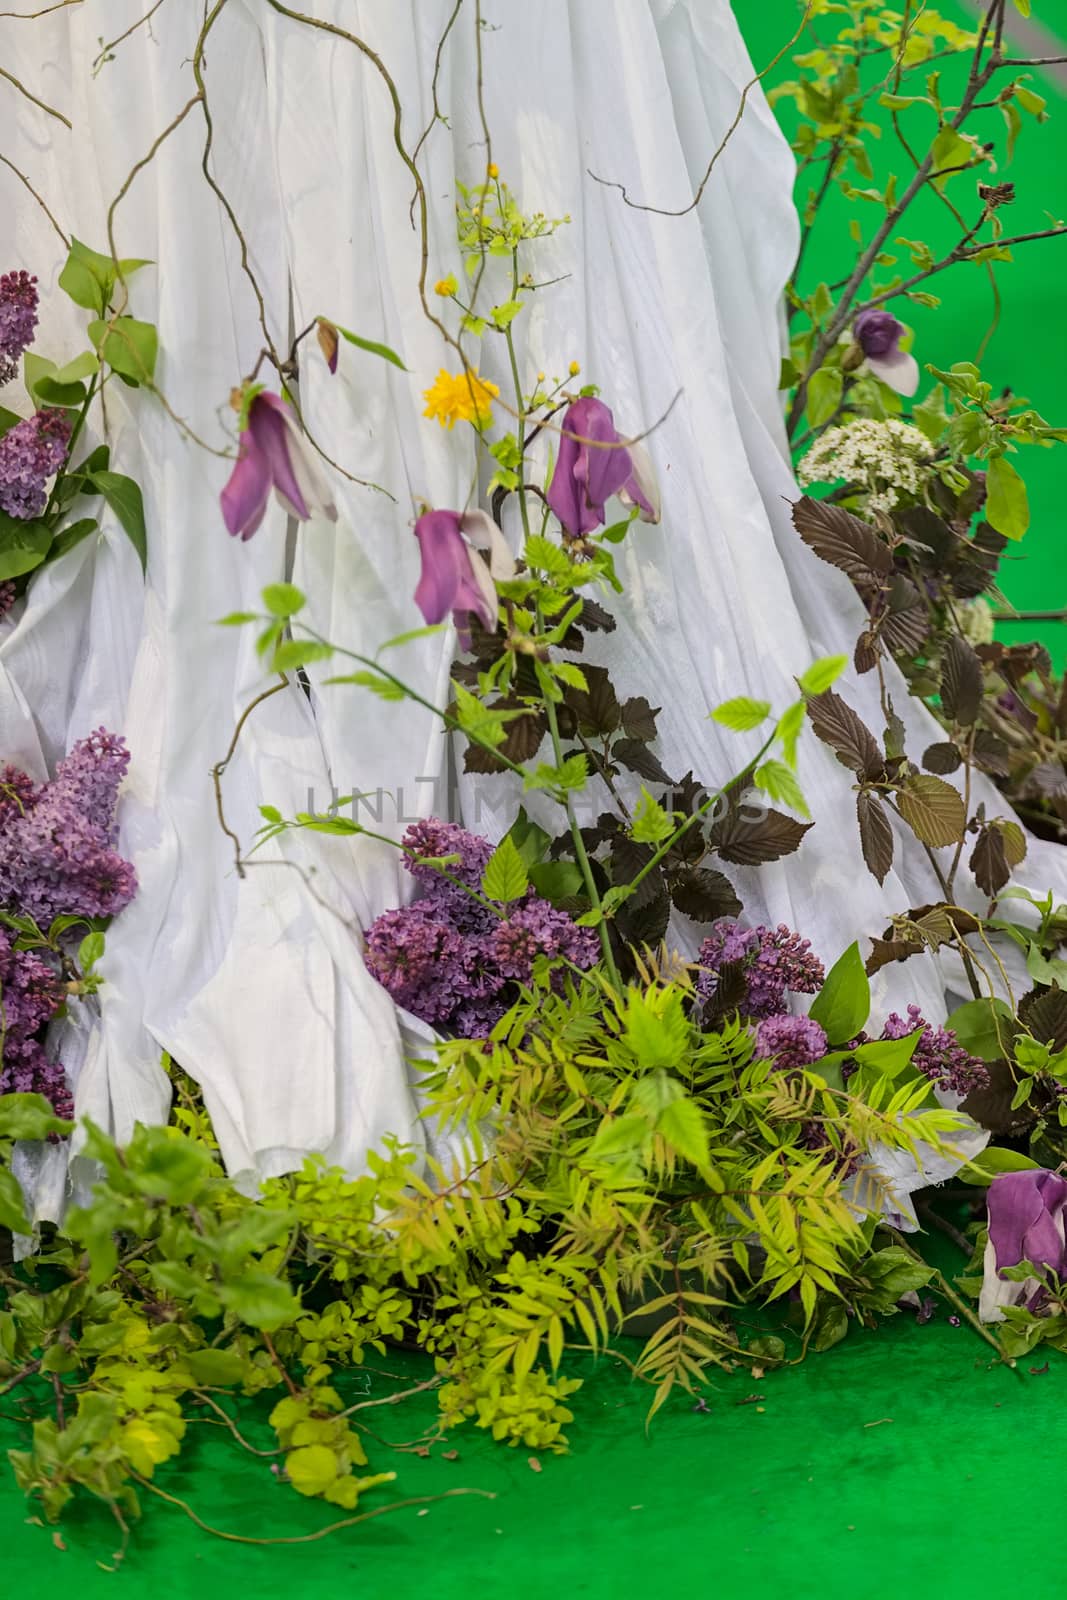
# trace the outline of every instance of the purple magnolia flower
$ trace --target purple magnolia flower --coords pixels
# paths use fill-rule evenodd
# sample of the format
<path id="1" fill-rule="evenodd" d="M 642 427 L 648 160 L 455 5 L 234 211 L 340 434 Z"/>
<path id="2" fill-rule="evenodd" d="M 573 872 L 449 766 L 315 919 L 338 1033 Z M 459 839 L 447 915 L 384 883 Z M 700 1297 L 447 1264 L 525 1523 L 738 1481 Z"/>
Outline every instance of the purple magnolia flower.
<path id="1" fill-rule="evenodd" d="M 638 508 L 643 521 L 658 522 L 660 514 L 657 489 L 647 453 L 638 445 L 622 446 L 611 410 L 596 397 L 584 397 L 570 404 L 563 417 L 559 454 L 547 496 L 548 505 L 572 539 L 591 533 L 605 522 L 605 502 L 613 495 Z"/>
<path id="2" fill-rule="evenodd" d="M 756 1051 L 760 1058 L 773 1060 L 779 1070 L 802 1068 L 818 1060 L 827 1053 L 828 1045 L 827 1037 L 821 1025 L 809 1017 L 784 1014 L 764 1018 L 756 1029 Z"/>
<path id="3" fill-rule="evenodd" d="M 1033 1169 L 1002 1174 L 991 1182 L 987 1198 L 989 1233 L 984 1260 L 984 1276 L 979 1306 L 982 1321 L 1004 1321 L 1002 1307 L 1025 1302 L 1030 1310 L 1039 1306 L 1045 1291 L 1037 1277 L 1019 1281 L 1003 1280 L 1000 1273 L 1025 1261 L 1046 1269 L 1061 1282 L 1067 1280 L 1067 1248 L 1065 1244 L 1065 1214 L 1067 1210 L 1067 1179 L 1044 1169 Z"/>
<path id="4" fill-rule="evenodd" d="M 0 440 L 0 509 L 10 516 L 22 520 L 32 520 L 43 512 L 47 503 L 47 483 L 64 465 L 70 440 L 71 422 L 65 412 L 57 409 L 41 410 L 13 426 Z"/>
<path id="5" fill-rule="evenodd" d="M 919 367 L 914 357 L 900 349 L 899 341 L 906 328 L 889 312 L 875 308 L 860 311 L 853 325 L 854 337 L 867 360 L 867 366 L 874 375 L 902 396 L 915 395 L 919 381 Z"/>
<path id="6" fill-rule="evenodd" d="M 327 487 L 309 451 L 291 407 L 277 395 L 260 388 L 248 402 L 240 438 L 238 460 L 220 497 L 224 520 L 229 533 L 247 542 L 262 523 L 272 487 L 283 509 L 303 522 L 318 513 L 335 522 L 338 516 Z"/>
<path id="7" fill-rule="evenodd" d="M 476 614 L 486 631 L 495 631 L 500 610 L 495 582 L 514 576 L 514 562 L 499 527 L 484 512 L 477 510 L 464 513 L 441 510 L 425 512 L 416 522 L 414 532 L 419 543 L 422 562 L 421 574 L 414 598 L 428 625 L 441 622 L 451 613 L 464 649 L 469 646 L 469 615 Z M 488 565 L 474 546 L 488 547 L 490 554 Z"/>
<path id="8" fill-rule="evenodd" d="M 10 272 L 0 276 L 0 385 L 8 383 L 17 375 L 19 359 L 32 342 L 37 324 L 38 295 L 36 278 L 22 270 Z"/>

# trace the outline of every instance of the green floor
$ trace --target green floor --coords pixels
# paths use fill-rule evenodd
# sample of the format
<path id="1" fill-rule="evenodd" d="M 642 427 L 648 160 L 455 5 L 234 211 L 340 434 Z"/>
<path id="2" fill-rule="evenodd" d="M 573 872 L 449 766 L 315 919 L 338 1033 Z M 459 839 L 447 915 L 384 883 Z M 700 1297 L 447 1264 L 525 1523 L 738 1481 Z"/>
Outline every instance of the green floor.
<path id="1" fill-rule="evenodd" d="M 51 1530 L 25 1523 L 25 1504 L 0 1477 L 5 1592 L 25 1600 L 70 1593 L 83 1600 L 122 1593 L 213 1600 L 236 1593 L 267 1600 L 336 1593 L 368 1600 L 564 1599 L 568 1596 L 708 1596 L 715 1600 L 788 1596 L 793 1600 L 964 1600 L 1025 1589 L 1031 1600 L 1059 1600 L 1065 1584 L 1047 1532 L 1058 1528 L 1058 1463 L 1067 1453 L 1067 1411 L 1059 1402 L 1067 1366 L 1057 1359 L 1040 1375 L 988 1366 L 988 1350 L 967 1327 L 952 1328 L 942 1313 L 925 1327 L 902 1315 L 875 1335 L 855 1332 L 835 1351 L 761 1378 L 733 1377 L 718 1384 L 705 1413 L 684 1397 L 669 1403 L 646 1438 L 642 1421 L 647 1399 L 619 1363 L 603 1362 L 578 1395 L 574 1454 L 530 1464 L 529 1452 L 501 1449 L 471 1430 L 453 1436 L 458 1460 L 395 1456 L 397 1500 L 462 1487 L 490 1491 L 496 1498 L 458 1497 L 398 1512 L 308 1546 L 240 1547 L 199 1532 L 178 1510 L 151 1499 L 119 1573 L 97 1570 L 115 1548 L 114 1524 L 95 1508 L 63 1529 L 64 1550 L 54 1546 Z M 268 1463 L 242 1456 L 223 1430 L 202 1425 L 182 1467 L 159 1471 L 158 1483 L 220 1529 L 258 1537 L 308 1534 L 334 1520 L 329 1508 L 303 1501 L 273 1480 Z M 433 1415 L 433 1401 L 375 1413 L 383 1438 L 412 1438 Z M 253 1443 L 271 1443 L 251 1407 L 241 1417 Z M 0 1423 L 0 1443 L 7 1445 L 17 1430 Z"/>
<path id="2" fill-rule="evenodd" d="M 1067 1454 L 1067 1409 L 1058 1403 L 1067 1372 L 1062 1362 L 1037 1375 L 987 1366 L 987 1350 L 967 1328 L 949 1327 L 944 1311 L 924 1328 L 902 1316 L 875 1335 L 855 1333 L 833 1353 L 762 1378 L 756 1403 L 750 1378 L 722 1381 L 704 1413 L 683 1398 L 669 1404 L 646 1437 L 642 1420 L 647 1399 L 619 1364 L 602 1363 L 577 1398 L 573 1455 L 529 1464 L 527 1452 L 502 1450 L 471 1430 L 453 1439 L 460 1458 L 397 1456 L 396 1498 L 436 1494 L 459 1486 L 490 1491 L 495 1499 L 455 1498 L 396 1513 L 308 1546 L 243 1547 L 202 1534 L 176 1509 L 151 1500 L 119 1573 L 98 1570 L 115 1546 L 113 1523 L 93 1508 L 65 1527 L 61 1549 L 49 1530 L 26 1522 L 26 1507 L 0 1462 L 0 1504 L 5 1592 L 24 1600 L 71 1594 L 85 1600 L 105 1595 L 296 1597 L 336 1594 L 367 1600 L 565 1599 L 569 1594 L 626 1600 L 636 1595 L 855 1600 L 965 1600 L 1024 1589 L 1032 1600 L 1058 1600 L 1067 1587 L 1052 1537 L 1058 1532 L 1059 1463 Z M 1007 309 L 986 363 L 989 378 L 1028 396 L 1052 421 L 1067 422 L 1066 243 L 1032 245 L 1002 277 Z M 219 1528 L 256 1537 L 306 1535 L 331 1522 L 333 1513 L 276 1484 L 266 1461 L 242 1456 L 223 1431 L 201 1424 L 180 1468 L 160 1470 L 159 1485 Z M 1067 579 L 1061 561 L 1063 455 L 1049 452 L 1027 462 L 1035 525 L 1003 585 L 1018 606 L 1067 605 Z M 914 313 L 919 358 L 942 364 L 971 355 L 989 319 L 989 284 L 979 269 L 960 269 L 943 279 L 944 308 Z M 1067 104 L 1049 90 L 1056 123 L 1027 133 L 1012 175 L 1020 188 L 1013 228 L 1042 226 L 1041 213 L 1067 214 Z M 735 0 L 758 66 L 788 37 L 795 0 Z M 433 1416 L 433 1400 L 375 1413 L 384 1438 L 414 1437 Z M 835 279 L 851 245 L 831 217 L 813 252 L 820 276 Z M 0 1448 L 20 1442 L 18 1426 L 0 1419 Z M 271 1439 L 252 1409 L 245 1425 L 262 1447 Z M 1067 629 L 1043 633 L 1060 659 Z"/>

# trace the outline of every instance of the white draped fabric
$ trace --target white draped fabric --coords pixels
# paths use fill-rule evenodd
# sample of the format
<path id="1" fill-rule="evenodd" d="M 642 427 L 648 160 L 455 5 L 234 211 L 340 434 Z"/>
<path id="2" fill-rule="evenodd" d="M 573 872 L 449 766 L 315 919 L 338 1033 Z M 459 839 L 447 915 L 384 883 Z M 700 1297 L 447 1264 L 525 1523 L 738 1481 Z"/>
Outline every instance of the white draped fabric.
<path id="1" fill-rule="evenodd" d="M 329 455 L 388 494 L 330 474 L 340 520 L 303 525 L 293 547 L 277 508 L 248 545 L 227 538 L 217 504 L 234 442 L 228 392 L 253 367 L 264 340 L 236 233 L 200 172 L 206 123 L 197 105 L 134 180 L 113 218 L 118 253 L 155 262 L 131 280 L 132 310 L 160 326 L 159 399 L 112 385 L 93 429 L 145 491 L 148 579 L 114 520 L 41 575 L 0 638 L 0 754 L 41 775 L 77 739 L 101 723 L 125 734 L 134 756 L 121 810 L 123 848 L 137 866 L 141 893 L 108 934 L 99 1017 L 79 1017 L 59 1041 L 76 1083 L 77 1109 L 120 1134 L 166 1113 L 165 1049 L 201 1084 L 231 1171 L 269 1175 L 318 1150 L 353 1169 L 386 1132 L 414 1138 L 416 1112 L 399 1018 L 360 960 L 358 929 L 407 892 L 394 851 L 370 841 L 286 836 L 240 879 L 218 819 L 210 774 L 248 701 L 268 686 L 249 631 L 216 626 L 222 614 L 256 607 L 263 585 L 289 575 L 306 593 L 314 626 L 357 651 L 417 625 L 415 504 L 463 507 L 476 469 L 468 433 L 422 419 L 422 391 L 452 358 L 418 304 L 421 239 L 409 216 L 413 184 L 395 146 L 392 105 L 380 73 L 348 40 L 277 14 L 264 0 L 225 0 L 208 42 L 204 72 L 215 135 L 210 163 L 242 229 L 272 338 L 281 346 L 320 312 L 402 352 L 408 374 L 344 345 L 335 379 L 305 346 L 300 395 L 311 429 Z M 561 373 L 576 359 L 629 431 L 647 427 L 680 396 L 649 442 L 663 492 L 663 525 L 637 528 L 622 549 L 618 631 L 595 647 L 623 690 L 662 704 L 660 756 L 668 770 L 712 780 L 735 770 L 745 744 L 706 719 L 719 700 L 746 692 L 784 707 L 813 657 L 851 650 L 861 613 L 849 585 L 801 546 L 788 520 L 796 490 L 785 455 L 778 394 L 779 300 L 797 245 L 790 152 L 756 89 L 696 209 L 674 217 L 628 205 L 622 195 L 666 209 L 686 207 L 753 73 L 727 0 L 500 0 L 483 8 L 484 108 L 495 160 L 523 208 L 571 218 L 533 257 L 538 279 L 561 278 L 518 324 L 523 373 Z M 7 154 L 71 234 L 105 250 L 107 209 L 137 161 L 195 91 L 189 65 L 203 8 L 169 0 L 92 75 L 101 32 L 115 38 L 142 15 L 144 0 L 91 1 L 30 22 L 0 21 L 4 66 L 72 120 L 73 132 L 3 84 Z M 431 713 L 383 704 L 355 688 L 317 688 L 311 701 L 294 685 L 253 710 L 223 781 L 227 819 L 248 845 L 265 802 L 290 815 L 340 792 L 385 790 L 384 827 L 447 806 L 447 749 Z M 801 929 L 827 961 L 896 912 L 937 897 L 924 851 L 907 836 L 881 890 L 860 862 L 849 775 L 809 736 L 800 773 L 817 824 L 796 857 L 735 875 L 750 917 Z M 474 0 L 463 0 L 441 53 L 435 95 L 442 114 L 418 154 L 428 202 L 428 281 L 462 269 L 455 237 L 455 181 L 480 181 L 487 156 L 478 104 Z M 432 121 L 435 60 L 453 0 L 306 0 L 307 14 L 354 32 L 377 52 L 396 83 L 407 150 Z M 44 292 L 38 351 L 61 362 L 83 346 L 79 314 L 54 287 L 65 249 L 12 170 L 1 166 L 0 263 L 37 272 Z M 931 1020 L 945 1015 L 944 978 L 932 960 L 914 961 L 881 975 L 879 1008 L 917 1000 Z M 397 651 L 394 668 L 438 704 L 446 694 L 453 641 L 437 635 Z M 471 825 L 498 835 L 508 824 L 502 783 L 461 796 Z M 37 1171 L 39 1214 L 54 1213 L 63 1185 L 62 1153 L 51 1152 Z M 1034 845 L 1025 881 L 1067 887 L 1056 852 Z M 932 730 L 901 685 L 893 697 L 920 749 Z M 850 701 L 877 724 L 876 684 L 846 680 Z M 487 337 L 481 370 L 507 389 L 502 351 Z"/>

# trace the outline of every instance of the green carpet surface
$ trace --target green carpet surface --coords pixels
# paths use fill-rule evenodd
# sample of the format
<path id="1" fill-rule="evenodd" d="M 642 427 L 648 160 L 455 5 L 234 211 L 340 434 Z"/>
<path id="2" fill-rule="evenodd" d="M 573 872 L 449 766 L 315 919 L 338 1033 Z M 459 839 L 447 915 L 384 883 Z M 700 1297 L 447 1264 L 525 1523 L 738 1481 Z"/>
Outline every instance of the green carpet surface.
<path id="1" fill-rule="evenodd" d="M 145 1494 L 145 1513 L 118 1572 L 100 1571 L 116 1547 L 115 1526 L 103 1508 L 91 1507 L 64 1522 L 60 1549 L 49 1529 L 28 1523 L 26 1505 L 5 1472 L 0 1481 L 4 1592 L 28 1600 L 69 1592 L 84 1600 L 123 1593 L 219 1600 L 237 1594 L 280 1600 L 331 1591 L 371 1600 L 515 1596 L 518 1600 L 703 1594 L 725 1600 L 780 1595 L 799 1600 L 887 1600 L 900 1594 L 949 1600 L 1014 1592 L 1023 1574 L 1031 1600 L 1055 1600 L 1065 1587 L 1051 1544 L 1032 1549 L 1033 1515 L 1021 1516 L 1037 1470 L 1049 1486 L 1049 1467 L 1067 1453 L 1067 1413 L 1061 1400 L 1067 1365 L 1038 1355 L 1013 1371 L 988 1363 L 992 1353 L 967 1326 L 951 1327 L 941 1309 L 925 1327 L 903 1313 L 874 1334 L 855 1329 L 834 1351 L 754 1379 L 737 1374 L 716 1382 L 702 1411 L 685 1395 L 671 1400 L 645 1434 L 648 1393 L 610 1356 L 586 1368 L 586 1386 L 576 1395 L 571 1455 L 560 1457 L 497 1446 L 473 1428 L 458 1431 L 425 1460 L 368 1442 L 374 1471 L 397 1468 L 397 1484 L 375 1492 L 363 1508 L 460 1487 L 488 1490 L 496 1498 L 457 1497 L 391 1514 L 312 1544 L 258 1548 L 226 1543 L 197 1529 L 180 1510 Z M 308 1534 L 336 1519 L 334 1508 L 301 1499 L 274 1479 L 269 1461 L 245 1456 L 222 1427 L 193 1423 L 182 1461 L 159 1468 L 156 1482 L 218 1528 L 259 1538 Z M 432 1395 L 366 1414 L 383 1440 L 413 1439 L 434 1418 Z M 251 1443 L 268 1448 L 267 1403 L 243 1402 L 240 1423 Z M 417 1381 L 428 1369 L 419 1359 L 390 1352 L 386 1366 Z M 356 1375 L 353 1388 L 374 1397 L 397 1386 L 383 1377 Z M 4 1420 L 0 1444 L 10 1447 L 22 1430 Z"/>

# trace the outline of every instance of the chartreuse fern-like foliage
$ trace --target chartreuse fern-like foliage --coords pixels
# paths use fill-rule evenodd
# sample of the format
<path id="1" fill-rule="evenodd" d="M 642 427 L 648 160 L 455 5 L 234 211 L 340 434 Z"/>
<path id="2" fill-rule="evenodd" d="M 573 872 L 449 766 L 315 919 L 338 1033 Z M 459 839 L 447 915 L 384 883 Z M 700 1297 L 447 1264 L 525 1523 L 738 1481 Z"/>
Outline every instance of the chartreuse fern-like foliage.
<path id="1" fill-rule="evenodd" d="M 790 1298 L 817 1343 L 840 1337 L 848 1312 L 887 1311 L 927 1273 L 899 1248 L 878 1248 L 876 1185 L 864 1202 L 856 1166 L 874 1143 L 905 1150 L 950 1139 L 955 1117 L 928 1102 L 925 1086 L 863 1065 L 847 1089 L 833 1086 L 833 1061 L 786 1075 L 754 1057 L 752 1032 L 735 1019 L 707 1033 L 694 1021 L 685 969 L 643 963 L 641 981 L 617 990 L 600 974 L 541 974 L 487 1041 L 442 1043 L 427 1075 L 427 1110 L 453 1152 L 446 1165 L 390 1142 L 355 1179 L 314 1160 L 247 1199 L 223 1173 L 196 1093 L 181 1080 L 175 1126 L 138 1129 L 124 1149 L 89 1124 L 83 1153 L 102 1173 L 92 1197 L 18 1267 L 0 1269 L 0 1390 L 20 1389 L 37 1414 L 24 1449 L 11 1452 L 18 1483 L 54 1521 L 80 1490 L 105 1500 L 125 1526 L 159 1465 L 180 1452 L 190 1415 L 225 1413 L 224 1396 L 276 1391 L 277 1460 L 295 1490 L 351 1510 L 394 1472 L 370 1469 L 358 1405 L 345 1407 L 333 1379 L 391 1341 L 413 1342 L 433 1357 L 442 1431 L 469 1420 L 501 1440 L 539 1450 L 562 1450 L 577 1380 L 566 1373 L 569 1346 L 604 1351 L 638 1314 L 651 1332 L 631 1362 L 657 1410 L 676 1386 L 694 1390 L 713 1368 L 779 1354 L 772 1339 L 742 1350 L 734 1314 L 743 1301 Z M 12 1142 L 69 1132 L 39 1097 L 0 1099 L 0 1225 L 29 1232 L 9 1160 Z"/>

